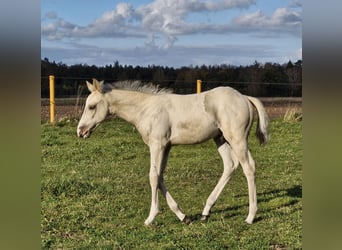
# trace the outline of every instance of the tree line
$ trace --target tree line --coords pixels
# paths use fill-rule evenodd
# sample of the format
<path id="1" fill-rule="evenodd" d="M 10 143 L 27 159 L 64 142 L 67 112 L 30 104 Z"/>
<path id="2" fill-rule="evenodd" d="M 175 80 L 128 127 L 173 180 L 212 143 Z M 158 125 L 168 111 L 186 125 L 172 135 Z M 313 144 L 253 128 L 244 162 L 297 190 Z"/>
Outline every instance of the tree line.
<path id="1" fill-rule="evenodd" d="M 254 96 L 265 97 L 288 96 L 297 97 L 302 95 L 302 59 L 294 63 L 290 61 L 284 64 L 272 63 L 268 63 L 262 64 L 256 61 L 250 65 L 244 66 L 237 66 L 224 64 L 218 65 L 186 66 L 178 68 L 163 66 L 150 65 L 145 67 L 140 66 L 122 65 L 117 61 L 112 64 L 101 66 L 82 64 L 77 64 L 69 66 L 61 62 L 57 63 L 46 58 L 41 61 L 41 97 L 46 99 L 49 95 L 48 75 L 55 75 L 55 91 L 56 97 L 77 96 L 84 96 L 88 94 L 85 85 L 85 80 L 90 80 L 96 78 L 109 83 L 124 80 L 141 80 L 143 83 L 152 82 L 163 87 L 172 88 L 175 93 L 183 94 L 194 93 L 196 88 L 196 79 L 202 80 L 202 91 L 219 86 L 231 86 L 243 93 Z"/>

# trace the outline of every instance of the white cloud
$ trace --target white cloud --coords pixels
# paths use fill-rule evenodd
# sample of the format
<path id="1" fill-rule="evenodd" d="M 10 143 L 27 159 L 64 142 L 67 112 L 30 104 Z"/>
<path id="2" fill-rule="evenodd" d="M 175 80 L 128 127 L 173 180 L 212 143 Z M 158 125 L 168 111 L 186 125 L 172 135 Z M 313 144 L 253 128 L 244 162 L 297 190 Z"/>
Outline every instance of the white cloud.
<path id="1" fill-rule="evenodd" d="M 214 1 L 200 2 L 199 0 L 198 5 L 200 7 L 196 8 L 194 5 L 195 9 L 202 11 L 218 11 L 223 9 L 242 8 L 247 8 L 254 4 L 255 4 L 256 1 L 254 0 L 228 0 L 224 1 Z"/>
<path id="2" fill-rule="evenodd" d="M 96 21 L 94 25 L 96 26 L 105 25 L 116 25 L 123 24 L 126 20 L 128 18 L 132 15 L 133 11 L 133 8 L 131 4 L 125 3 L 119 3 L 114 10 L 106 12 L 97 20 Z"/>
<path id="3" fill-rule="evenodd" d="M 150 33 L 164 37 L 164 43 L 158 46 L 162 48 L 168 48 L 172 46 L 177 39 L 178 35 L 193 33 L 201 29 L 198 24 L 192 24 L 185 21 L 186 17 L 191 13 L 209 11 L 221 11 L 234 8 L 246 8 L 255 3 L 255 0 L 235 0 L 213 1 L 187 0 L 156 0 L 148 4 L 139 6 L 135 10 L 131 4 L 127 3 L 119 3 L 113 10 L 105 12 L 95 22 L 85 26 L 81 26 L 69 23 L 61 18 L 57 18 L 56 13 L 48 13 L 45 15 L 59 19 L 42 26 L 42 36 L 51 40 L 55 39 L 74 38 L 133 36 L 138 37 L 143 36 L 148 37 Z M 138 21 L 134 24 L 129 21 L 134 20 Z"/>
<path id="4" fill-rule="evenodd" d="M 145 66 L 152 65 L 160 65 L 177 67 L 191 65 L 200 65 L 204 64 L 209 65 L 221 64 L 229 62 L 236 65 L 243 64 L 250 64 L 257 58 L 261 62 L 265 57 L 265 61 L 274 61 L 275 55 L 273 46 L 261 45 L 241 45 L 237 44 L 216 46 L 212 45 L 194 46 L 176 46 L 171 47 L 167 50 L 161 50 L 157 48 L 150 47 L 150 50 L 142 46 L 134 48 L 102 48 L 95 46 L 83 46 L 76 43 L 74 44 L 69 44 L 69 48 L 42 48 L 43 52 L 47 58 L 55 58 L 54 60 L 58 62 L 60 61 L 67 64 L 73 64 L 76 57 L 81 58 L 81 62 L 90 65 L 94 64 L 99 65 L 100 60 L 100 65 L 113 64 L 117 59 L 121 64 L 141 65 Z M 264 58 L 259 58 L 262 52 Z M 254 60 L 250 60 L 252 56 Z"/>
<path id="5" fill-rule="evenodd" d="M 286 24 L 295 25 L 300 25 L 302 20 L 299 12 L 293 11 L 286 8 L 280 8 L 275 11 L 270 20 L 271 20 L 271 25 L 282 25 Z"/>
<path id="6" fill-rule="evenodd" d="M 69 23 L 61 18 L 48 24 L 42 25 L 42 36 L 47 38 L 49 40 L 56 40 L 66 38 L 71 39 L 92 38 L 96 38 L 103 37 L 101 38 L 128 37 L 144 37 L 145 33 L 138 28 L 128 24 L 129 20 L 132 16 L 133 8 L 131 4 L 123 3 L 119 3 L 112 11 L 108 11 L 102 14 L 95 22 L 85 26 L 81 26 L 76 24 Z"/>
<path id="7" fill-rule="evenodd" d="M 287 8 L 277 8 L 274 13 L 270 16 L 265 15 L 261 10 L 255 11 L 257 12 L 245 14 L 235 18 L 234 22 L 237 26 L 249 28 L 247 29 L 252 30 L 263 31 L 261 30 L 270 31 L 274 30 L 278 31 L 290 31 L 297 32 L 301 25 L 302 20 L 301 17 L 301 13 L 291 10 Z"/>
<path id="8" fill-rule="evenodd" d="M 303 5 L 301 0 L 293 0 L 289 3 L 289 7 L 294 8 L 301 8 Z"/>
<path id="9" fill-rule="evenodd" d="M 170 48 L 177 39 L 176 36 L 181 35 L 194 33 L 201 30 L 205 24 L 194 24 L 186 22 L 186 18 L 190 13 L 199 12 L 204 12 L 221 11 L 234 8 L 246 8 L 255 3 L 255 0 L 236 0 L 214 1 L 186 0 L 154 0 L 152 3 L 138 7 L 135 12 L 136 18 L 140 20 L 142 28 L 149 32 L 159 33 L 164 35 L 166 41 L 162 47 Z"/>
<path id="10" fill-rule="evenodd" d="M 139 6 L 135 10 L 130 3 L 119 3 L 113 10 L 105 12 L 94 22 L 86 26 L 82 26 L 70 23 L 60 18 L 57 18 L 56 13 L 48 13 L 45 15 L 56 19 L 49 23 L 42 26 L 42 36 L 50 40 L 68 38 L 72 39 L 77 38 L 105 37 L 109 38 L 122 37 L 145 37 L 147 45 L 152 43 L 151 37 L 163 37 L 158 47 L 163 48 L 169 48 L 173 46 L 178 36 L 199 33 L 212 33 L 216 34 L 225 32 L 229 33 L 256 32 L 268 32 L 270 31 L 300 33 L 301 21 L 301 13 L 287 8 L 278 8 L 271 16 L 267 16 L 261 11 L 244 14 L 235 18 L 232 23 L 215 24 L 209 23 L 188 23 L 186 17 L 192 13 L 203 12 L 221 11 L 238 8 L 247 8 L 255 3 L 255 0 L 236 0 L 214 1 L 186 0 L 156 0 L 148 4 Z M 156 45 L 155 39 L 152 44 Z"/>
<path id="11" fill-rule="evenodd" d="M 62 19 L 55 17 L 58 19 L 55 21 L 42 26 L 41 31 L 42 36 L 45 37 L 49 40 L 59 40 L 69 36 L 70 32 L 72 32 L 72 30 L 77 29 L 77 25 L 68 22 Z"/>
<path id="12" fill-rule="evenodd" d="M 281 34 L 288 36 L 288 34 L 294 35 L 298 38 L 301 34 L 302 17 L 300 1 L 294 0 L 286 7 L 276 9 L 273 13 L 267 15 L 260 10 L 251 12 L 247 9 L 256 3 L 256 0 L 206 0 L 155 0 L 147 4 L 140 5 L 135 8 L 129 3 L 119 3 L 111 10 L 105 12 L 92 22 L 84 26 L 71 23 L 57 16 L 56 12 L 48 12 L 44 15 L 41 30 L 42 40 L 53 40 L 65 42 L 78 42 L 77 46 L 63 50 L 59 49 L 58 53 L 52 49 L 45 49 L 43 43 L 42 50 L 55 56 L 62 52 L 66 57 L 60 59 L 67 63 L 75 58 L 77 53 L 81 55 L 89 54 L 89 58 L 81 57 L 89 63 L 96 59 L 106 63 L 111 63 L 115 60 L 123 61 L 124 55 L 132 61 L 137 61 L 139 56 L 151 64 L 163 63 L 164 55 L 174 59 L 174 64 L 196 64 L 206 60 L 210 63 L 217 64 L 229 61 L 238 62 L 231 55 L 246 61 L 248 54 L 253 57 L 258 52 L 272 61 L 272 49 L 256 45 L 256 49 L 247 46 L 223 46 L 217 45 L 217 49 L 209 46 L 195 47 L 193 46 L 201 44 L 201 38 L 190 47 L 181 46 L 181 42 L 184 37 L 195 34 L 203 35 L 207 37 L 211 34 L 227 36 L 228 40 L 236 34 L 240 35 L 253 33 L 256 37 L 277 37 Z M 237 9 L 246 9 L 242 12 L 233 11 L 230 13 L 244 13 L 216 24 L 205 18 L 200 21 L 187 18 L 192 15 L 200 13 L 209 15 L 217 12 L 226 13 Z M 108 43 L 113 41 L 115 49 L 101 49 L 97 47 L 86 48 L 81 46 L 85 40 L 90 44 L 97 39 L 109 38 Z M 116 38 L 138 38 L 135 46 L 116 46 Z M 192 58 L 193 62 L 187 63 L 181 61 L 186 57 Z M 204 39 L 202 44 L 207 44 Z"/>

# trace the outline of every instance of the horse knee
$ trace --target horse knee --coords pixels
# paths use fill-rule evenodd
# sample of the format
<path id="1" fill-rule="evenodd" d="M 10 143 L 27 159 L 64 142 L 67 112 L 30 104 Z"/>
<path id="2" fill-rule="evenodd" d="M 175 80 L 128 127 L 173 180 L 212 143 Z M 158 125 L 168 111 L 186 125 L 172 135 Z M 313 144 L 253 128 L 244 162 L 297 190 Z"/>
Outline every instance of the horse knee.
<path id="1" fill-rule="evenodd" d="M 159 183 L 158 178 L 158 173 L 157 175 L 156 171 L 150 171 L 149 178 L 151 187 L 155 187 L 158 186 L 158 181 Z"/>
<path id="2" fill-rule="evenodd" d="M 252 167 L 248 165 L 249 166 L 244 166 L 243 169 L 244 175 L 248 178 L 254 178 L 255 176 L 255 168 Z"/>
<path id="3" fill-rule="evenodd" d="M 239 161 L 237 157 L 234 152 L 231 152 L 232 163 L 233 169 L 234 170 L 238 167 L 239 163 Z"/>
<path id="4" fill-rule="evenodd" d="M 248 161 L 242 165 L 243 171 L 246 177 L 249 178 L 254 178 L 255 176 L 255 165 L 253 160 L 253 162 L 249 161 Z"/>

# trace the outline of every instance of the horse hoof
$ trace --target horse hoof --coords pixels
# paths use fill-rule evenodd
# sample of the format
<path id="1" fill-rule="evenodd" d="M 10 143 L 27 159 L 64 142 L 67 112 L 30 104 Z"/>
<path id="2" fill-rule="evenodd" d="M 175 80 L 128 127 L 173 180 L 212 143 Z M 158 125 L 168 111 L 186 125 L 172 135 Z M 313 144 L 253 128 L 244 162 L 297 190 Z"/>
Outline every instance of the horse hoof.
<path id="1" fill-rule="evenodd" d="M 209 217 L 209 215 L 202 215 L 201 219 L 199 220 L 203 221 L 206 221 Z"/>
<path id="2" fill-rule="evenodd" d="M 187 217 L 183 217 L 185 218 L 181 221 L 184 223 L 188 225 L 192 222 L 191 219 L 186 216 Z"/>
<path id="3" fill-rule="evenodd" d="M 253 219 L 247 219 L 244 221 L 248 224 L 252 224 L 253 223 Z"/>

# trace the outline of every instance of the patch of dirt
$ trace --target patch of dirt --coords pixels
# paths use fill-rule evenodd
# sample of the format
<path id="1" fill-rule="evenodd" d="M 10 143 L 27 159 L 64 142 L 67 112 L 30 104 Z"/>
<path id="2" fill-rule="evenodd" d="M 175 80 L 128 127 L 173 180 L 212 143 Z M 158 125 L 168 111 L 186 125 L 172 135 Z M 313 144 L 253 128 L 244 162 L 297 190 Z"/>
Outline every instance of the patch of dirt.
<path id="1" fill-rule="evenodd" d="M 81 117 L 82 113 L 83 110 L 74 106 L 64 106 L 66 105 L 60 106 L 56 105 L 55 108 L 55 121 L 60 121 L 64 119 L 78 119 Z M 41 121 L 44 123 L 49 121 L 50 117 L 50 107 L 48 106 L 41 106 Z"/>

